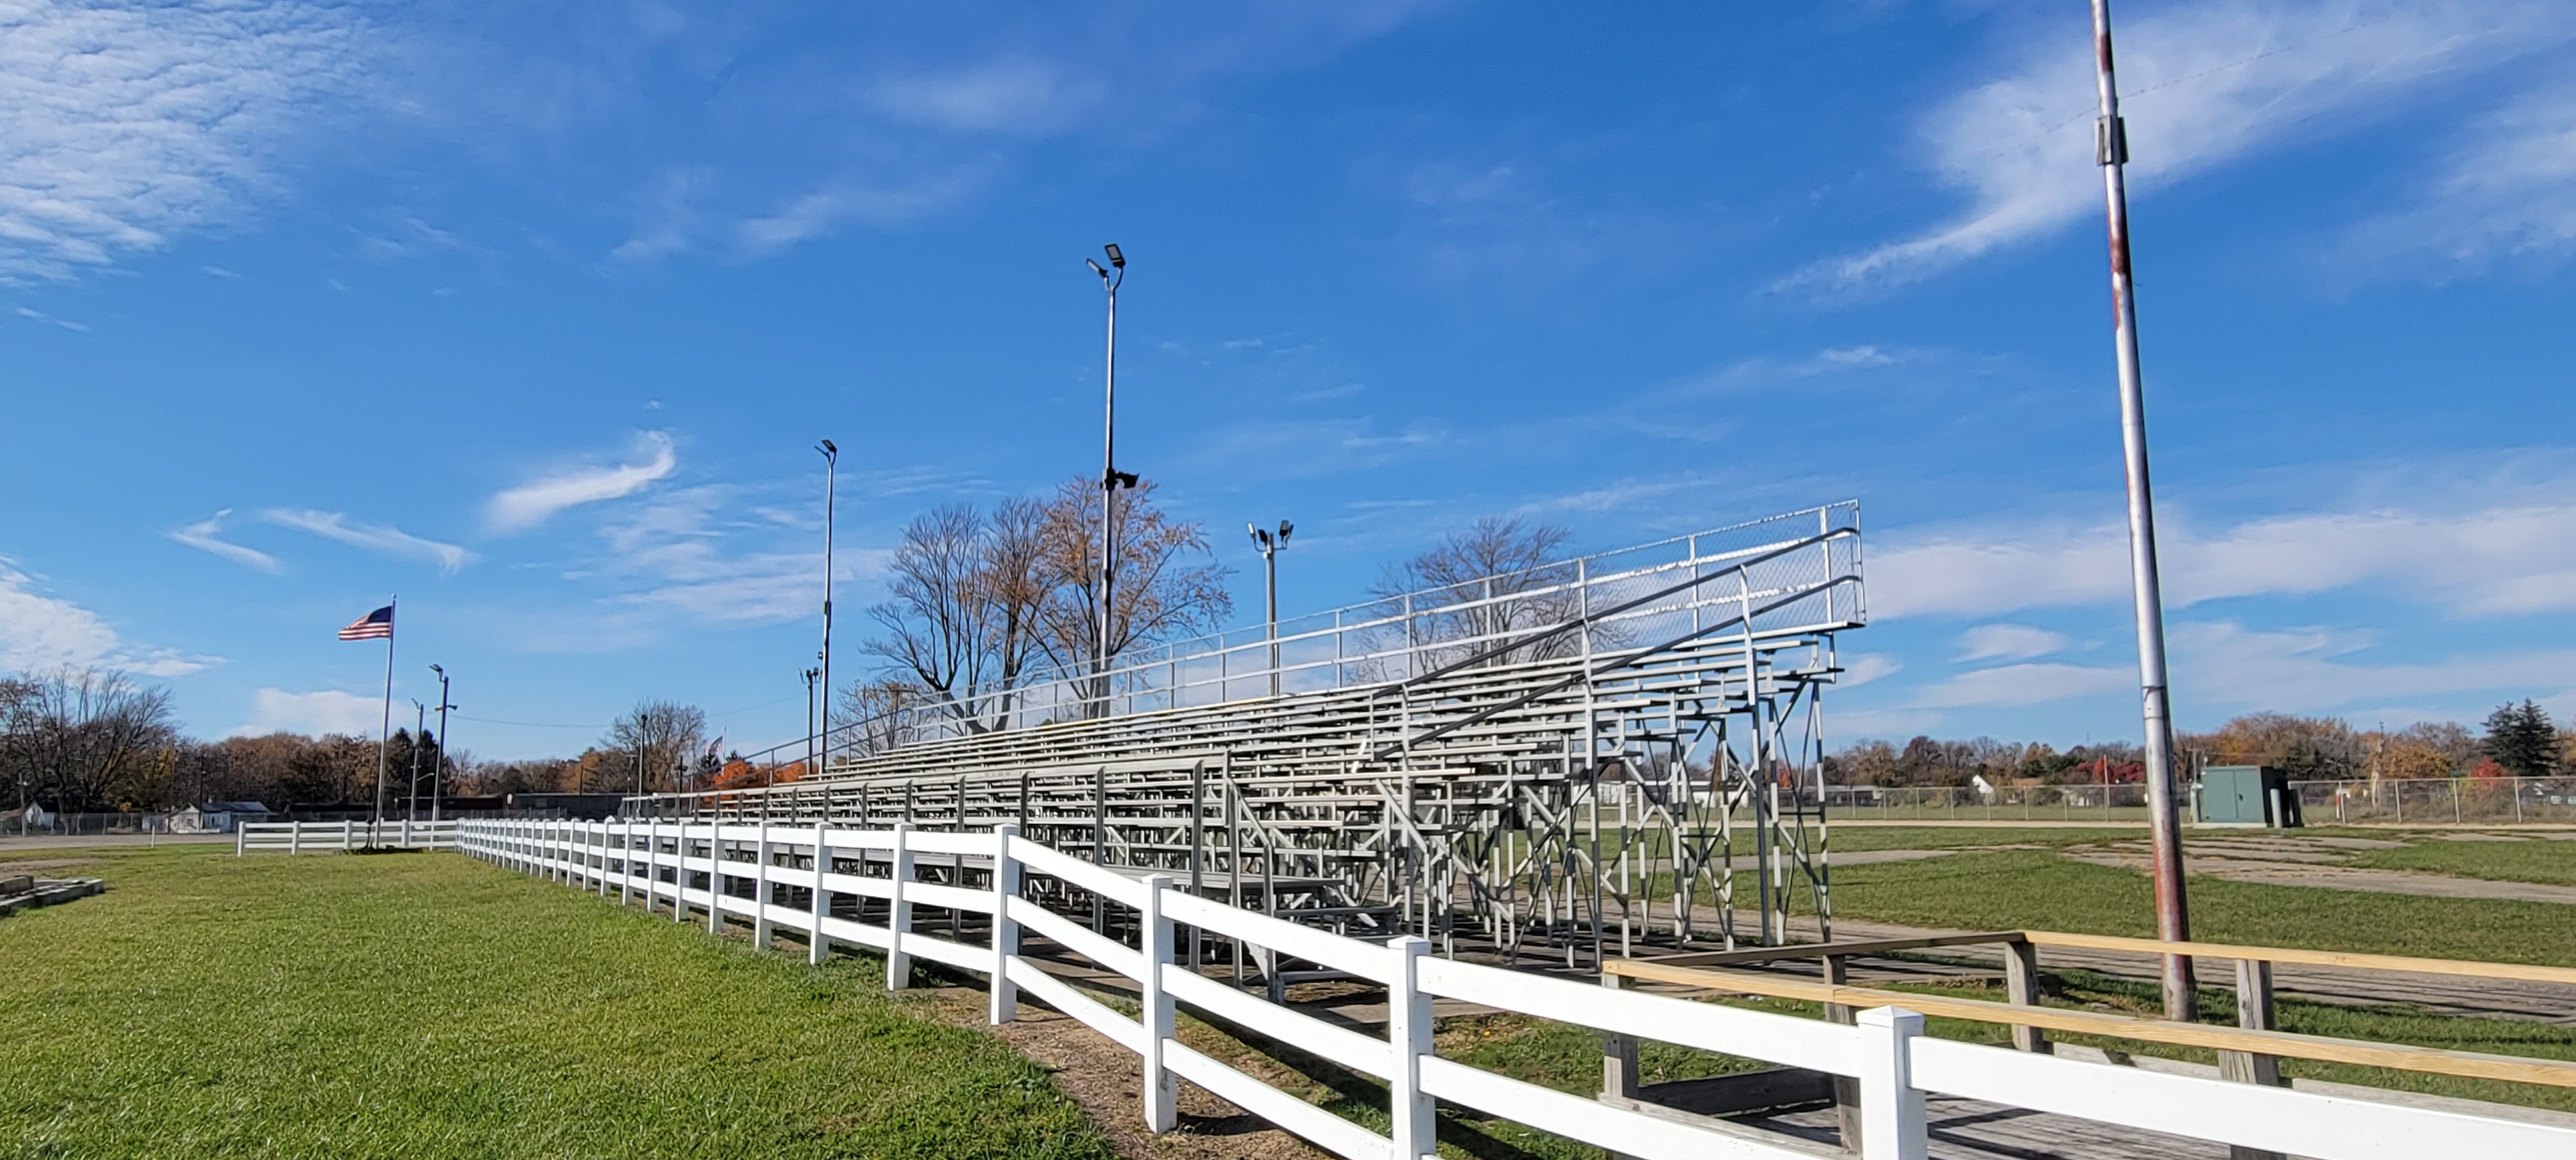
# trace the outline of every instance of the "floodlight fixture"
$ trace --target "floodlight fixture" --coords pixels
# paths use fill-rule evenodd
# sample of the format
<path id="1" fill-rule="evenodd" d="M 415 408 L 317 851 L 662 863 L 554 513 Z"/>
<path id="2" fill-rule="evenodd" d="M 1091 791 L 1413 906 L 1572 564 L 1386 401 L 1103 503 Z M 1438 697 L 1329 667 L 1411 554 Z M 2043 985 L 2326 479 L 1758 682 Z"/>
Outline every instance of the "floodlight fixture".
<path id="1" fill-rule="evenodd" d="M 1119 246 L 1113 243 L 1104 245 L 1105 251 L 1113 266 L 1122 270 L 1126 263 Z"/>

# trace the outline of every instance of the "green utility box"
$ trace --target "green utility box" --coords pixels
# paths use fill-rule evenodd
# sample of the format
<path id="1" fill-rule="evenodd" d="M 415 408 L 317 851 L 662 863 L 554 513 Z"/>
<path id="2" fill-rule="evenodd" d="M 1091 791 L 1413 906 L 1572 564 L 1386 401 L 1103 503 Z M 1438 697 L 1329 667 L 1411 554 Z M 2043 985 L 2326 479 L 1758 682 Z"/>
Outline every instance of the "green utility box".
<path id="1" fill-rule="evenodd" d="M 2205 768 L 2193 788 L 2194 818 L 2202 824 L 2292 827 L 2303 825 L 2296 794 L 2282 771 L 2262 766 L 2213 766 Z"/>

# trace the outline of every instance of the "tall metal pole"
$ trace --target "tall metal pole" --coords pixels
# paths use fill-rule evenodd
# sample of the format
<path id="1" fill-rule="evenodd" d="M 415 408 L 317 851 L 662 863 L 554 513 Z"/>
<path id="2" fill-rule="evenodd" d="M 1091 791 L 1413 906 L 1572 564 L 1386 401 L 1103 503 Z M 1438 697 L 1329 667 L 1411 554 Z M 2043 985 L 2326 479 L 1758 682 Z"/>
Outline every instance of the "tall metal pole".
<path id="1" fill-rule="evenodd" d="M 1275 698 L 1281 694 L 1280 657 L 1278 646 L 1275 555 L 1284 548 L 1292 532 L 1293 525 L 1283 519 L 1276 534 L 1248 523 L 1247 528 L 1265 562 L 1265 590 L 1266 636 L 1268 651 L 1270 695 Z"/>
<path id="2" fill-rule="evenodd" d="M 393 681 L 395 637 L 398 616 L 388 623 L 386 639 L 386 672 L 382 722 L 380 728 L 379 758 L 374 797 L 371 813 L 370 845 L 384 815 L 387 748 L 389 744 L 391 695 Z M 388 610 L 398 608 L 398 594 L 389 598 Z"/>
<path id="3" fill-rule="evenodd" d="M 807 668 L 801 674 L 808 690 L 806 752 L 806 764 L 804 776 L 811 777 L 815 775 L 816 737 L 815 733 L 816 701 L 816 682 L 820 671 L 815 668 Z"/>
<path id="4" fill-rule="evenodd" d="M 2119 110 L 2107 0 L 2092 0 L 2098 88 L 2097 163 L 2104 171 L 2128 514 L 2152 840 L 2152 872 L 2160 940 L 2180 942 L 2190 938 L 2169 707 L 2165 648 L 2137 338 L 2124 176 L 2128 150 Z M 2190 957 L 2169 954 L 2163 958 L 2161 979 L 2167 1019 L 2189 1021 L 2196 1015 L 2196 990 Z"/>
<path id="5" fill-rule="evenodd" d="M 827 470 L 825 590 L 823 604 L 822 646 L 819 654 L 821 689 L 820 712 L 823 757 L 828 758 L 830 701 L 832 688 L 830 680 L 830 648 L 832 640 L 833 586 L 833 556 L 836 507 L 836 476 L 837 448 L 828 438 L 818 442 L 817 449 L 826 458 Z"/>
<path id="6" fill-rule="evenodd" d="M 1098 700 L 1091 712 L 1106 716 L 1108 705 L 1108 675 L 1114 638 L 1112 627 L 1115 547 L 1114 514 L 1116 491 L 1122 486 L 1133 486 L 1133 475 L 1122 476 L 1115 467 L 1114 421 L 1115 415 L 1115 368 L 1118 290 L 1123 284 L 1125 260 L 1119 247 L 1114 244 L 1103 246 L 1113 269 L 1104 269 L 1088 257 L 1085 264 L 1101 278 L 1107 298 L 1104 385 L 1104 470 L 1101 478 L 1103 501 L 1100 558 L 1097 571 L 1098 602 L 1094 665 Z"/>
<path id="7" fill-rule="evenodd" d="M 441 705 L 437 708 L 440 714 L 437 748 L 437 761 L 432 770 L 432 823 L 441 819 L 442 772 L 449 759 L 447 746 L 449 709 L 460 708 L 452 704 L 449 695 L 449 677 L 441 666 L 433 664 L 431 668 L 439 676 Z"/>
<path id="8" fill-rule="evenodd" d="M 416 710 L 416 721 L 410 748 L 410 770 L 406 796 L 408 803 L 406 814 L 406 821 L 418 821 L 417 803 L 420 778 L 420 767 L 426 724 L 427 705 L 417 699 L 413 699 Z"/>
<path id="9" fill-rule="evenodd" d="M 1265 564 L 1265 619 L 1268 644 L 1269 691 L 1272 698 L 1279 697 L 1281 690 L 1277 636 L 1276 573 L 1276 546 L 1265 543 L 1263 553 Z"/>

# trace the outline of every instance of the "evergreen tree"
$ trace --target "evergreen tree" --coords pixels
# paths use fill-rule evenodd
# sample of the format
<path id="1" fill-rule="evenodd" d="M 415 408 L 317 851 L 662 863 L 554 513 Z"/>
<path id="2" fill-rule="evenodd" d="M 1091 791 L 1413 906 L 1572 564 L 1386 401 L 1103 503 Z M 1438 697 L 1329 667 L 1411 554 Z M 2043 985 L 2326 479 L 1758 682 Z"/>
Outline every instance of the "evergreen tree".
<path id="1" fill-rule="evenodd" d="M 2549 715 L 2532 701 L 2526 700 L 2518 706 L 2510 703 L 2502 706 L 2487 718 L 2482 748 L 2486 755 L 2514 776 L 2549 776 L 2557 767 L 2557 730 Z"/>

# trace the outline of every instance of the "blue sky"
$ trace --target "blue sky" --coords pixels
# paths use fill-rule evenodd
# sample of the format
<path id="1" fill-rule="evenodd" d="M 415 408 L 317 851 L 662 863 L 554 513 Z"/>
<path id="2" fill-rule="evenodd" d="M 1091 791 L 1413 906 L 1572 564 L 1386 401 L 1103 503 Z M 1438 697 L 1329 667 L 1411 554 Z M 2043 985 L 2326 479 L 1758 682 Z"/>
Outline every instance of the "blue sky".
<path id="1" fill-rule="evenodd" d="M 434 698 L 429 661 L 457 674 L 457 744 L 495 757 L 574 751 L 640 695 L 692 700 L 745 749 L 797 732 L 820 577 L 819 436 L 843 446 L 841 601 L 855 613 L 901 523 L 929 504 L 1028 493 L 1097 469 L 1099 288 L 1080 260 L 1116 240 L 1134 261 L 1122 302 L 1121 461 L 1214 531 L 1248 616 L 1260 578 L 1242 523 L 1294 518 L 1281 595 L 1290 612 L 1355 600 L 1383 565 L 1490 511 L 1564 523 L 1592 550 L 1854 496 L 1866 514 L 1873 624 L 1845 641 L 1855 681 L 1828 700 L 1833 735 L 2133 738 L 2137 729 L 2087 21 L 2080 3 L 1828 3 L 1794 6 L 1330 3 L 983 5 L 66 4 L 0 0 L 0 668 L 114 664 L 165 679 L 192 730 L 373 729 L 383 654 L 331 632 L 394 591 L 404 600 L 397 697 Z M 2177 712 L 2188 729 L 2256 708 L 2343 714 L 2364 725 L 2475 718 L 2508 697 L 2576 712 L 2576 456 L 2567 367 L 2576 364 L 2576 9 L 2481 0 L 2439 5 L 2139 0 L 2119 5 L 2143 344 L 2168 572 Z"/>

